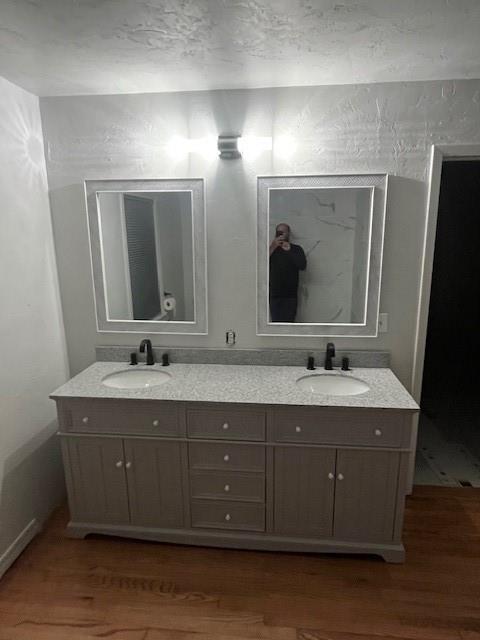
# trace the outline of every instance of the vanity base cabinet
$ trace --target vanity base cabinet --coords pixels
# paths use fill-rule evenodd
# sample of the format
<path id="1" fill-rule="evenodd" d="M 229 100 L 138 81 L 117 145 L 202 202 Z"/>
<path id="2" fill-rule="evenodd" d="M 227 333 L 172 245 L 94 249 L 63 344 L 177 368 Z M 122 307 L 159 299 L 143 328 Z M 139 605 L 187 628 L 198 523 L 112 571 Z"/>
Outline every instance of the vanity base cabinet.
<path id="1" fill-rule="evenodd" d="M 66 436 L 63 440 L 63 450 L 71 515 L 73 520 L 79 522 L 106 523 L 151 527 L 162 527 L 177 528 L 185 526 L 184 507 L 184 484 L 182 470 L 182 445 L 178 442 L 132 439 Z"/>
<path id="2" fill-rule="evenodd" d="M 124 463 L 123 440 L 98 437 L 79 438 L 64 438 L 62 442 L 70 509 L 72 518 L 79 521 L 105 523 L 126 524 L 130 522 L 126 479 Z"/>
<path id="3" fill-rule="evenodd" d="M 335 496 L 335 507 L 333 529 L 333 535 L 336 539 L 375 542 L 392 542 L 394 535 L 394 524 L 400 460 L 400 454 L 395 452 L 346 450 L 337 450 Z"/>
<path id="4" fill-rule="evenodd" d="M 277 534 L 316 538 L 331 537 L 333 524 L 335 456 L 335 450 L 303 447 L 285 447 L 281 446 L 274 449 L 274 530 Z"/>
<path id="5" fill-rule="evenodd" d="M 185 445 L 176 442 L 134 439 L 125 439 L 124 444 L 128 493 L 131 524 L 139 526 L 176 528 L 184 526 L 184 496 L 182 470 L 182 449 Z"/>
<path id="6" fill-rule="evenodd" d="M 183 544 L 279 551 L 356 553 L 381 555 L 388 562 L 403 562 L 404 556 L 401 534 L 406 485 L 411 423 L 411 412 L 361 411 L 357 425 L 354 411 L 326 409 L 256 408 L 194 403 L 187 409 L 182 403 L 170 403 L 166 413 L 158 406 L 144 407 L 141 425 L 134 421 L 130 430 L 124 421 L 116 435 L 109 417 L 105 436 L 101 432 L 101 411 L 95 411 L 95 427 L 100 433 L 85 433 L 82 426 L 77 434 L 67 400 L 62 400 L 58 411 L 71 515 L 68 531 L 74 538 L 96 533 Z M 158 422 L 161 415 L 168 415 L 168 424 L 184 425 L 175 436 L 145 434 L 143 424 Z M 353 446 L 347 444 L 345 419 L 351 420 Z M 335 424 L 340 425 L 338 439 L 335 444 Z M 119 400 L 116 415 L 122 412 L 123 400 Z M 82 400 L 82 415 L 87 411 L 86 400 Z M 231 441 L 226 434 L 230 429 L 234 434 Z M 73 407 L 77 411 L 78 398 Z"/>

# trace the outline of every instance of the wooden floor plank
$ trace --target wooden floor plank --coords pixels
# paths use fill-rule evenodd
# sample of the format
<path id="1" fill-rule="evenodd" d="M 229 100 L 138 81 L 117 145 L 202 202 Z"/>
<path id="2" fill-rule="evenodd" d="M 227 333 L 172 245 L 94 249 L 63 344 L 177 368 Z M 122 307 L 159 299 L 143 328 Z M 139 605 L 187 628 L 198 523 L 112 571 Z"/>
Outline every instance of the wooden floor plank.
<path id="1" fill-rule="evenodd" d="M 0 640 L 82 640 L 89 638 L 120 640 L 480 640 L 480 489 L 468 488 L 417 487 L 407 502 L 404 536 L 408 559 L 404 565 L 388 565 L 378 558 L 297 554 L 285 554 L 177 546 L 102 537 L 74 540 L 65 537 L 66 509 L 56 512 L 41 535 L 36 538 L 0 582 Z"/>

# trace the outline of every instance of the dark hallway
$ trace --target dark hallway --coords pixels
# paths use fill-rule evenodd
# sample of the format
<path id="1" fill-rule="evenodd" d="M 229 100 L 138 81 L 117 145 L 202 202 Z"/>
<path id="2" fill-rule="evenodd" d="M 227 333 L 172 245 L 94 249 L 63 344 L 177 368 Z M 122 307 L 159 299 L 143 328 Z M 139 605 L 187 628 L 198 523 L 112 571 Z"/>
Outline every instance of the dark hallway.
<path id="1" fill-rule="evenodd" d="M 420 452 L 430 458 L 430 462 L 459 483 L 475 483 L 475 472 L 480 482 L 480 467 L 476 466 L 480 457 L 480 394 L 479 390 L 480 320 L 480 161 L 455 160 L 444 162 L 442 171 L 427 338 L 421 405 L 420 433 L 419 438 Z M 453 447 L 460 457 L 463 451 L 468 462 L 463 470 L 457 460 L 450 469 L 445 468 L 453 454 L 444 451 L 446 462 L 440 460 L 443 456 L 434 452 L 435 446 L 427 441 L 436 437 L 445 441 L 447 448 Z"/>

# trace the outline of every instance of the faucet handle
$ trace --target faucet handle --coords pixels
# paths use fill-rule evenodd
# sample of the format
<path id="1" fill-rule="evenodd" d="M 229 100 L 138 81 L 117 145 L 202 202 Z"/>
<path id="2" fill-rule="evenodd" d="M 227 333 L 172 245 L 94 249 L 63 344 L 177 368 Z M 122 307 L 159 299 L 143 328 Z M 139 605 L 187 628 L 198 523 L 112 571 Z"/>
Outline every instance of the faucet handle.
<path id="1" fill-rule="evenodd" d="M 307 370 L 315 370 L 315 361 L 313 356 L 309 356 L 307 362 Z"/>

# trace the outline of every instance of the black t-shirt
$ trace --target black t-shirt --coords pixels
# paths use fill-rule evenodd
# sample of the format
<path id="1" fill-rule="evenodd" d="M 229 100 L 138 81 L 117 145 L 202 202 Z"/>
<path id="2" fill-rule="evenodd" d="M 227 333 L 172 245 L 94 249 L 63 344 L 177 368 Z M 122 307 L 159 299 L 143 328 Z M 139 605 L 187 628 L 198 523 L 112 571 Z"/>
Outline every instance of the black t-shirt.
<path id="1" fill-rule="evenodd" d="M 270 256 L 270 265 L 269 298 L 296 298 L 298 289 L 299 271 L 306 269 L 306 259 L 305 254 L 301 246 L 290 243 L 290 250 L 286 251 L 278 246 Z"/>

